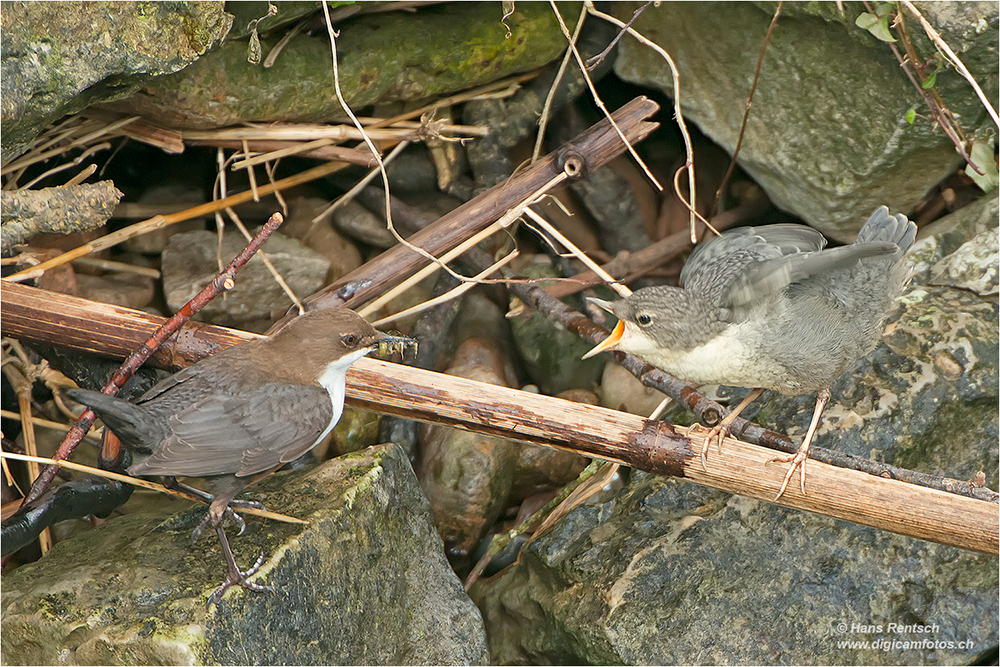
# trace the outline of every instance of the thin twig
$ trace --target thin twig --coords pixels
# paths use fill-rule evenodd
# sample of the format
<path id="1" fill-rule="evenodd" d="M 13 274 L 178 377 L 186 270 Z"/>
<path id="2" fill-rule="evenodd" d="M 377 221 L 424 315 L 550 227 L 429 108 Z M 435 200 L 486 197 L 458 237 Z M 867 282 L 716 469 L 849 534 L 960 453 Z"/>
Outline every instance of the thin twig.
<path id="1" fill-rule="evenodd" d="M 783 8 L 784 0 L 780 0 L 776 7 L 762 44 L 759 55 L 753 81 L 749 92 L 738 138 L 729 166 L 717 190 L 714 201 L 708 216 L 710 218 L 716 214 L 722 196 L 735 169 L 745 134 L 754 96 L 758 83 L 764 57 L 772 34 Z"/>
<path id="2" fill-rule="evenodd" d="M 36 426 L 53 430 L 57 430 L 65 432 L 69 430 L 70 426 L 62 422 L 58 422 L 34 416 L 31 416 L 31 422 Z M 21 415 L 16 412 L 0 409 L 0 417 L 19 421 L 23 421 Z M 99 439 L 88 432 L 86 438 L 94 442 L 99 443 Z"/>
<path id="3" fill-rule="evenodd" d="M 586 61 L 587 69 L 592 70 L 596 68 L 608 55 L 635 21 L 655 0 L 648 0 L 645 4 L 635 10 L 632 16 L 628 22 L 616 35 L 605 49 L 595 56 Z"/>
<path id="4" fill-rule="evenodd" d="M 514 250 L 470 279 L 445 293 L 399 312 L 372 322 L 373 326 L 380 327 L 403 318 L 423 312 L 438 305 L 457 298 L 480 283 L 485 282 L 489 275 L 494 273 L 514 259 L 519 256 L 519 252 Z"/>
<path id="5" fill-rule="evenodd" d="M 112 144 L 106 142 L 88 148 L 80 155 L 71 161 L 57 166 L 48 170 L 17 189 L 29 189 L 46 178 L 57 173 L 73 168 L 92 155 L 97 152 L 110 149 Z"/>
<path id="6" fill-rule="evenodd" d="M 72 261 L 73 264 L 87 267 L 100 269 L 105 271 L 123 273 L 129 273 L 155 279 L 161 278 L 161 272 L 156 269 L 110 260 L 86 257 L 82 257 Z"/>
<path id="7" fill-rule="evenodd" d="M 635 161 L 642 169 L 650 181 L 661 192 L 663 188 L 640 157 L 612 117 L 596 90 L 581 56 L 563 19 L 554 0 L 549 0 L 551 8 L 559 23 L 560 28 L 568 42 L 570 50 L 576 60 L 596 106 L 600 109 L 620 138 Z"/>
<path id="8" fill-rule="evenodd" d="M 362 125 L 348 105 L 343 95 L 340 85 L 338 54 L 336 44 L 337 34 L 331 23 L 328 4 L 325 0 L 321 3 L 323 10 L 331 48 L 334 79 L 334 88 L 339 102 L 356 127 L 363 140 L 369 147 L 375 157 L 382 180 L 386 203 L 385 208 L 386 224 L 387 228 L 400 245 L 404 246 L 417 253 L 438 266 L 459 280 L 467 279 L 452 270 L 447 264 L 422 248 L 407 241 L 395 228 L 392 222 L 390 201 L 391 197 L 388 177 L 384 163 L 369 134 L 370 130 Z"/>
<path id="9" fill-rule="evenodd" d="M 331 215 L 334 211 L 352 201 L 358 192 L 364 189 L 374 178 L 380 174 L 380 169 L 377 167 L 370 171 L 367 175 L 345 193 L 312 219 L 311 223 L 315 225 L 321 220 Z M 383 166 L 392 162 L 405 148 L 409 146 L 410 141 L 401 141 L 382 161 Z"/>
<path id="10" fill-rule="evenodd" d="M 536 161 L 540 155 L 552 103 L 570 60 L 572 56 L 571 50 L 567 48 L 553 81 L 549 88 L 539 119 L 539 126 L 534 147 L 531 158 L 531 162 Z M 578 39 L 587 14 L 582 10 L 570 40 L 575 45 Z"/>
<path id="11" fill-rule="evenodd" d="M 892 26 L 898 36 L 898 42 L 904 46 L 905 55 L 901 55 L 895 43 L 889 42 L 888 46 L 898 61 L 902 70 L 910 81 L 928 109 L 933 123 L 944 132 L 962 158 L 979 173 L 979 167 L 973 164 L 967 150 L 968 141 L 959 121 L 946 105 L 934 86 L 927 90 L 923 85 L 927 78 L 924 72 L 924 68 L 910 36 L 902 6 L 899 4 Z M 868 0 L 862 0 L 868 12 L 875 13 Z"/>
<path id="12" fill-rule="evenodd" d="M 16 282 L 31 277 L 86 255 L 108 249 L 136 236 L 180 222 L 205 216 L 230 206 L 234 206 L 251 200 L 254 196 L 249 190 L 220 200 L 208 202 L 173 214 L 159 215 L 104 236 L 96 240 L 64 253 L 30 268 L 3 278 L 4 281 Z M 260 195 L 268 195 L 281 188 L 290 188 L 331 174 L 344 168 L 349 165 L 342 162 L 330 162 L 307 170 L 265 186 L 258 189 Z"/>
<path id="13" fill-rule="evenodd" d="M 200 503 L 204 503 L 204 499 L 177 489 L 171 488 L 143 479 L 120 474 L 111 471 L 100 469 L 66 460 L 5 452 L 1 452 L 0 456 L 4 459 L 18 460 L 36 464 L 41 463 L 56 468 L 60 467 L 93 475 Z M 308 522 L 297 518 L 250 506 L 241 508 L 240 512 L 288 523 L 299 524 L 308 524 Z"/>
<path id="14" fill-rule="evenodd" d="M 438 262 L 423 267 L 405 280 L 358 310 L 359 315 L 367 317 L 411 287 L 435 272 L 441 265 L 447 268 L 446 263 L 457 257 L 495 233 L 510 226 L 520 217 L 530 204 L 567 178 L 563 171 L 516 206 L 510 209 L 498 220 L 445 253 Z M 448 268 L 449 274 L 462 282 L 485 282 L 477 279 L 460 275 Z M 481 267 L 481 271 L 488 267 Z"/>
<path id="15" fill-rule="evenodd" d="M 616 18 L 597 10 L 591 0 L 584 0 L 588 12 L 623 29 L 640 42 L 655 51 L 663 57 L 669 65 L 672 75 L 674 110 L 674 117 L 682 136 L 685 147 L 686 161 L 685 165 L 688 171 L 688 182 L 690 197 L 690 204 L 689 209 L 691 213 L 689 220 L 691 241 L 697 243 L 695 210 L 696 206 L 696 191 L 693 146 L 691 140 L 681 108 L 680 81 L 679 72 L 674 61 L 667 51 L 642 35 Z M 676 194 L 680 199 L 684 199 L 679 190 L 675 187 Z"/>
<path id="16" fill-rule="evenodd" d="M 260 257 L 271 276 L 280 288 L 297 308 L 301 315 L 305 310 L 300 300 L 264 251 L 260 251 Z M 224 209 L 224 211 L 234 225 L 248 242 L 252 240 L 252 236 L 238 215 L 231 206 Z M 227 190 L 227 182 L 225 166 L 225 160 L 218 170 L 215 186 L 213 189 L 217 191 L 221 198 L 225 198 Z M 219 245 L 221 249 L 223 227 L 220 223 L 220 214 L 216 212 L 216 221 L 219 232 Z M 220 148 L 217 154 L 219 158 L 223 157 L 223 152 Z M 279 196 L 277 189 L 274 194 Z M 252 168 L 248 169 L 252 172 Z"/>
<path id="17" fill-rule="evenodd" d="M 526 207 L 525 214 L 547 233 L 560 243 L 574 256 L 599 277 L 606 281 L 608 285 L 622 297 L 628 297 L 632 292 L 629 288 L 619 283 L 614 277 L 609 274 L 599 265 L 592 260 L 572 242 L 562 234 L 543 217 L 531 209 Z"/>
<path id="18" fill-rule="evenodd" d="M 919 21 L 930 39 L 946 54 L 958 72 L 970 83 L 979 99 L 990 115 L 995 125 L 1000 129 L 1000 117 L 989 100 L 964 64 L 934 28 L 923 16 L 910 0 L 902 0 L 902 5 L 908 9 Z"/>
<path id="19" fill-rule="evenodd" d="M 463 584 L 466 591 L 479 579 L 485 569 L 496 555 L 502 552 L 517 537 L 532 530 L 534 525 L 546 517 L 580 486 L 590 479 L 600 468 L 603 461 L 593 460 L 575 479 L 564 486 L 554 498 L 514 528 L 504 533 L 499 533 L 493 536 L 486 552 L 475 565 Z"/>

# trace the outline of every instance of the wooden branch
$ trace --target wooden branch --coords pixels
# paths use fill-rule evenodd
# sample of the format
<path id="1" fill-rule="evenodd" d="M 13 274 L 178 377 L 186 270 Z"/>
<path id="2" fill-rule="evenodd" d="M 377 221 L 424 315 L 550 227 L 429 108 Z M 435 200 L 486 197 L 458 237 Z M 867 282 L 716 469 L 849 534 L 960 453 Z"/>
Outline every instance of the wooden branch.
<path id="1" fill-rule="evenodd" d="M 371 410 L 572 451 L 656 473 L 681 477 L 703 485 L 771 502 L 783 478 L 783 466 L 765 466 L 773 451 L 726 437 L 722 455 L 710 456 L 707 471 L 702 469 L 698 455 L 704 435 L 685 438 L 668 425 L 625 413 L 370 359 L 361 359 L 347 375 L 348 402 Z M 826 465 L 810 459 L 808 496 L 791 487 L 779 504 L 901 534 L 996 556 L 1000 550 L 997 504 Z M 5 335 L 121 357 L 144 340 L 162 319 L 144 313 L 16 284 L 6 284 L 0 292 Z M 195 326 L 190 337 L 206 347 L 231 345 L 254 335 L 219 327 Z M 186 362 L 189 355 L 178 352 L 166 358 Z"/>
<path id="2" fill-rule="evenodd" d="M 569 144 L 570 148 L 552 153 L 447 214 L 406 240 L 435 256 L 439 256 L 490 225 L 528 196 L 556 177 L 564 169 L 560 159 L 569 150 L 584 161 L 586 171 L 593 171 L 623 152 L 626 148 L 608 121 L 604 119 L 581 134 Z M 405 246 L 397 245 L 303 301 L 309 309 L 344 305 L 353 308 L 382 293 L 390 286 L 397 284 L 427 262 L 425 258 Z M 659 106 L 648 98 L 638 97 L 615 112 L 613 118 L 630 142 L 638 142 L 654 130 L 659 124 L 644 120 L 658 111 Z"/>

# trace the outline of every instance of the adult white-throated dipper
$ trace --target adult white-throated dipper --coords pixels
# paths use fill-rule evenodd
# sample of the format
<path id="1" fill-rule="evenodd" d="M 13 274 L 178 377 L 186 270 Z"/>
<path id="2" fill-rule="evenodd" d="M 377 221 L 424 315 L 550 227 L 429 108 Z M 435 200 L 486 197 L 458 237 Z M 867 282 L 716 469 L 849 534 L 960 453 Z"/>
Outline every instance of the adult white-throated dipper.
<path id="1" fill-rule="evenodd" d="M 826 240 L 819 232 L 802 225 L 784 224 L 731 230 L 696 247 L 680 274 L 681 288 L 658 286 L 641 289 L 624 299 L 612 303 L 590 299 L 620 319 L 612 334 L 585 355 L 585 359 L 607 349 L 631 353 L 680 379 L 697 385 L 722 384 L 754 388 L 744 401 L 709 432 L 701 453 L 703 466 L 713 437 L 718 439 L 719 448 L 735 417 L 767 388 L 790 396 L 818 392 L 815 410 L 803 443 L 794 456 L 775 457 L 770 460 L 791 463 L 776 498 L 781 498 L 796 467 L 800 468 L 800 489 L 805 494 L 805 459 L 824 407 L 830 399 L 830 385 L 879 342 L 886 319 L 902 289 L 907 273 L 902 258 L 915 239 L 916 226 L 901 214 L 891 215 L 884 205 L 872 214 L 852 245 L 825 250 Z"/>
<path id="2" fill-rule="evenodd" d="M 344 309 L 312 311 L 295 319 L 269 337 L 243 343 L 221 350 L 164 380 L 145 393 L 135 404 L 98 392 L 76 389 L 65 392 L 74 400 L 92 408 L 135 458 L 127 471 L 134 476 L 208 477 L 211 492 L 208 517 L 195 531 L 196 538 L 209 523 L 217 532 L 229 570 L 225 582 L 209 597 L 209 606 L 220 599 L 233 583 L 254 590 L 270 590 L 247 580 L 263 563 L 263 554 L 247 572 L 239 571 L 222 525 L 227 514 L 239 523 L 241 535 L 245 524 L 230 506 L 242 504 L 234 500 L 244 487 L 308 452 L 328 435 L 343 414 L 347 370 L 355 361 L 377 349 L 401 349 L 413 340 L 382 334 L 354 312 Z"/>

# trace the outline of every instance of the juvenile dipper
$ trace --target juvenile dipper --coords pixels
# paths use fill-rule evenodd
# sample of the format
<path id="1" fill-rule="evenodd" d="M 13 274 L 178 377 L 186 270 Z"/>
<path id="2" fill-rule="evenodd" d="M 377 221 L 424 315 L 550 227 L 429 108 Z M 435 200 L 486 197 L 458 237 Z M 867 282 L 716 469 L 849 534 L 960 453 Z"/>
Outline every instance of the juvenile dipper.
<path id="1" fill-rule="evenodd" d="M 264 554 L 246 573 L 238 569 L 222 524 L 227 515 L 239 523 L 241 535 L 246 525 L 230 507 L 256 505 L 234 500 L 243 488 L 308 452 L 328 435 L 343 413 L 347 370 L 355 361 L 377 349 L 401 349 L 414 340 L 384 335 L 351 310 L 331 309 L 310 312 L 295 319 L 270 337 L 243 343 L 221 350 L 164 380 L 145 393 L 135 404 L 98 392 L 76 389 L 65 392 L 74 400 L 92 408 L 135 458 L 127 471 L 134 476 L 207 477 L 211 491 L 208 517 L 194 532 L 196 538 L 208 524 L 217 532 L 229 570 L 225 582 L 210 596 L 208 605 L 218 602 L 229 587 L 236 584 L 252 590 L 271 590 L 246 580 L 260 568 Z"/>
<path id="2" fill-rule="evenodd" d="M 696 247 L 679 276 L 684 289 L 667 286 L 648 287 L 614 303 L 590 299 L 620 319 L 611 335 L 585 355 L 584 359 L 607 349 L 628 352 L 683 380 L 697 385 L 722 384 L 754 388 L 744 401 L 709 432 L 701 453 L 703 467 L 712 438 L 717 438 L 719 449 L 737 415 L 768 388 L 789 396 L 817 392 L 817 402 L 807 434 L 796 454 L 769 460 L 791 463 L 775 500 L 783 494 L 797 466 L 800 470 L 800 489 L 805 494 L 805 459 L 824 407 L 830 399 L 830 385 L 879 342 L 886 319 L 908 275 L 901 258 L 914 241 L 916 225 L 882 205 L 871 215 L 852 245 L 827 250 L 825 237 L 807 226 L 786 224 L 735 229 Z"/>

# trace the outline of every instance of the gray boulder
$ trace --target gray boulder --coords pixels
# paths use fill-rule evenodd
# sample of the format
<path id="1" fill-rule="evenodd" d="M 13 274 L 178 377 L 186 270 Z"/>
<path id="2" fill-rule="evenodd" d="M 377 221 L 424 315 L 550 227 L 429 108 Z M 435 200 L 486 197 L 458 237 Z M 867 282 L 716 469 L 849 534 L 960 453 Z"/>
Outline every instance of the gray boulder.
<path id="1" fill-rule="evenodd" d="M 332 460 L 308 472 L 280 473 L 252 489 L 251 495 L 271 509 L 309 521 L 307 526 L 264 520 L 247 515 L 248 530 L 244 536 L 230 538 L 238 563 L 247 567 L 262 550 L 267 559 L 254 581 L 276 587 L 273 594 L 231 589 L 217 606 L 206 611 L 205 601 L 226 573 L 216 537 L 205 535 L 192 545 L 189 532 L 203 519 L 205 509 L 163 499 L 155 509 L 113 518 L 98 528 L 58 544 L 44 559 L 4 575 L 2 650 L 5 664 L 466 664 L 487 661 L 482 619 L 447 563 L 425 499 L 402 450 L 390 444 Z"/>
<path id="2" fill-rule="evenodd" d="M 849 243 L 873 209 L 885 203 L 893 210 L 911 211 L 927 192 L 963 162 L 943 133 L 923 118 L 910 125 L 903 118 L 909 110 L 928 116 L 918 91 L 903 73 L 889 46 L 853 24 L 864 7 L 848 4 L 842 15 L 833 3 L 786 3 L 766 52 L 740 155 L 739 164 L 763 187 L 776 205 L 799 216 L 831 238 Z M 635 29 L 670 53 L 680 70 L 680 97 L 684 116 L 731 154 L 735 148 L 759 54 L 775 7 L 774 3 L 693 3 L 669 2 L 647 8 L 635 23 Z M 997 7 L 995 3 L 917 3 L 919 9 L 963 60 L 991 100 L 998 99 Z M 672 92 L 671 73 L 663 57 L 632 39 L 623 39 L 615 68 L 622 79 Z M 978 128 L 995 128 L 968 83 L 950 67 L 936 75 L 936 89 L 971 137 Z M 915 19 L 907 14 L 907 28 L 923 58 L 935 53 Z M 614 3 L 613 12 L 624 21 L 630 17 L 637 3 Z"/>

